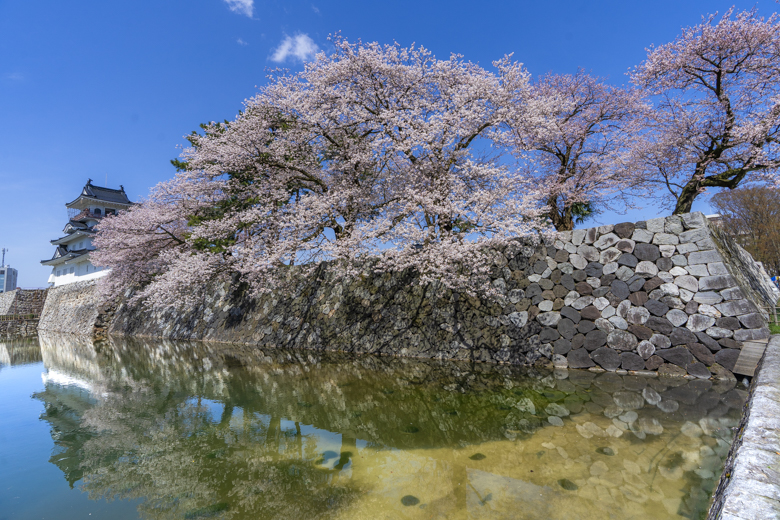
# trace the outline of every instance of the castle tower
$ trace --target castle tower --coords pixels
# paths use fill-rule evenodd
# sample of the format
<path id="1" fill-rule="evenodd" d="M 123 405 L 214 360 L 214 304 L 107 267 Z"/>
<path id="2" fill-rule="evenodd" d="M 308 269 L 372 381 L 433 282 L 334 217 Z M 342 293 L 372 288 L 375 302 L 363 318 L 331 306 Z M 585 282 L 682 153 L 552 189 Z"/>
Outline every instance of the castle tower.
<path id="1" fill-rule="evenodd" d="M 74 200 L 66 204 L 69 220 L 64 229 L 65 236 L 51 241 L 57 248 L 51 259 L 41 261 L 41 265 L 52 266 L 52 272 L 47 282 L 55 286 L 97 278 L 107 273 L 91 264 L 90 253 L 94 248 L 92 241 L 96 232 L 94 228 L 104 217 L 129 208 L 132 204 L 121 185 L 118 190 L 93 185 L 90 178 L 79 196 Z"/>

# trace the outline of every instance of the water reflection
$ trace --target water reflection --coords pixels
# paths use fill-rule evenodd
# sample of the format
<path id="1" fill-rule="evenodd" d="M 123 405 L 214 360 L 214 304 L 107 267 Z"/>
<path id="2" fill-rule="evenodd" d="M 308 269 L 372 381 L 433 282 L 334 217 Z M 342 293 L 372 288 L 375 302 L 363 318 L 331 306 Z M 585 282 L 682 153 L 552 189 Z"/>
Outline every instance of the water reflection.
<path id="1" fill-rule="evenodd" d="M 0 339 L 0 370 L 4 366 L 14 366 L 38 363 L 41 361 L 41 354 L 37 338 L 22 338 Z"/>
<path id="2" fill-rule="evenodd" d="M 552 373 L 491 366 L 301 351 L 292 351 L 181 342 L 112 340 L 101 344 L 54 335 L 40 335 L 41 354 L 46 367 L 45 390 L 33 396 L 46 404 L 42 418 L 49 423 L 56 448 L 51 458 L 71 484 L 79 481 L 92 498 L 143 498 L 138 513 L 145 518 L 650 518 L 699 517 L 707 507 L 745 397 L 732 383 L 648 378 L 576 371 Z"/>

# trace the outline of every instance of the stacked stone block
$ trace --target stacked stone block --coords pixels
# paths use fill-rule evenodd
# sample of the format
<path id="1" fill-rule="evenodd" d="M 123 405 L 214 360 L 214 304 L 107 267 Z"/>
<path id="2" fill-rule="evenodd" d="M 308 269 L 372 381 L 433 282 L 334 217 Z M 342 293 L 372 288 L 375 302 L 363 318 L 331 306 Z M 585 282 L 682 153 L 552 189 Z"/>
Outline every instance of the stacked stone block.
<path id="1" fill-rule="evenodd" d="M 575 368 L 601 367 L 607 370 L 650 370 L 706 378 L 713 375 L 727 377 L 736 362 L 743 341 L 769 338 L 766 319 L 755 302 L 748 299 L 729 270 L 704 216 L 700 212 L 684 215 L 562 233 L 553 244 L 554 266 L 537 276 L 531 274 L 527 291 L 534 292 L 541 279 L 546 278 L 568 291 L 561 301 L 540 298 L 530 310 L 543 327 L 539 337 L 543 345 L 552 347 L 555 366 Z"/>

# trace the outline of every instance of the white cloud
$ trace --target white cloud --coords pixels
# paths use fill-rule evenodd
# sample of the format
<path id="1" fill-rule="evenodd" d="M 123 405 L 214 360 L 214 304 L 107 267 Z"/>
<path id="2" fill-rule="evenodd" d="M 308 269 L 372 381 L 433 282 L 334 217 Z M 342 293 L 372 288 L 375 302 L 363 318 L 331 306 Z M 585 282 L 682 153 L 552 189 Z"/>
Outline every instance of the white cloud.
<path id="1" fill-rule="evenodd" d="M 13 81 L 21 81 L 25 79 L 23 74 L 18 72 L 16 72 L 12 73 L 6 74 L 6 78 Z"/>
<path id="2" fill-rule="evenodd" d="M 283 39 L 279 46 L 273 53 L 270 59 L 275 62 L 280 63 L 285 61 L 289 58 L 303 62 L 313 58 L 319 48 L 309 36 L 305 34 L 298 34 L 293 37 L 287 36 Z"/>
<path id="3" fill-rule="evenodd" d="M 223 0 L 227 3 L 230 10 L 236 13 L 244 15 L 251 18 L 253 15 L 253 7 L 254 0 Z"/>
<path id="4" fill-rule="evenodd" d="M 320 14 L 320 12 L 319 8 L 312 4 L 311 6 L 313 11 L 317 14 Z"/>
<path id="5" fill-rule="evenodd" d="M 245 46 L 249 44 L 242 39 L 243 38 L 238 38 L 237 41 L 238 45 Z"/>

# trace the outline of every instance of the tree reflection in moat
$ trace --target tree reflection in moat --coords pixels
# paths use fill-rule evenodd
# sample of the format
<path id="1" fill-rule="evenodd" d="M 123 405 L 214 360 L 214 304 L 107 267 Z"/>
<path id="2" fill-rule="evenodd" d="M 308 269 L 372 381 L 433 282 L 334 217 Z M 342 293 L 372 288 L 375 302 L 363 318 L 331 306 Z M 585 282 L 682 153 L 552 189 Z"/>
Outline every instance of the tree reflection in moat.
<path id="1" fill-rule="evenodd" d="M 675 411 L 630 404 L 641 396 L 642 379 L 574 372 L 567 380 L 558 380 L 550 373 L 532 373 L 506 367 L 338 355 L 319 352 L 251 349 L 247 347 L 159 341 L 118 341 L 94 345 L 59 336 L 41 335 L 41 350 L 48 372 L 46 390 L 35 395 L 47 406 L 42 418 L 50 424 L 56 447 L 52 460 L 72 484 L 80 480 L 91 498 L 142 499 L 138 512 L 146 518 L 297 518 L 336 517 L 367 498 L 387 495 L 390 483 L 407 490 L 392 503 L 404 514 L 424 507 L 442 517 L 459 515 L 498 501 L 500 497 L 479 487 L 503 486 L 538 501 L 540 489 L 549 495 L 551 488 L 474 470 L 480 458 L 470 446 L 527 438 L 559 417 L 575 421 L 578 413 L 598 408 L 610 417 L 609 403 L 626 401 L 625 409 L 637 409 L 638 419 L 625 429 L 639 443 L 648 435 L 638 425 L 681 424 L 706 417 L 734 415 L 742 401 L 728 383 L 714 389 L 709 382 L 689 384 L 682 379 L 661 394 L 677 398 Z M 687 491 L 680 509 L 690 514 L 707 507 L 701 477 L 686 478 Z M 354 466 L 365 449 L 386 454 L 369 468 Z M 668 450 L 653 456 L 670 461 L 670 472 L 687 463 Z M 528 453 L 511 470 L 537 460 L 543 463 L 542 455 Z M 434 498 L 417 505 L 423 487 Z M 409 465 L 420 464 L 418 470 L 400 477 Z M 441 448 L 453 449 L 454 456 L 439 457 Z M 715 450 L 728 441 L 708 441 Z M 570 498 L 558 489 L 556 501 Z M 545 503 L 538 503 L 537 512 L 544 515 Z M 355 469 L 361 471 L 360 479 L 352 478 Z"/>

